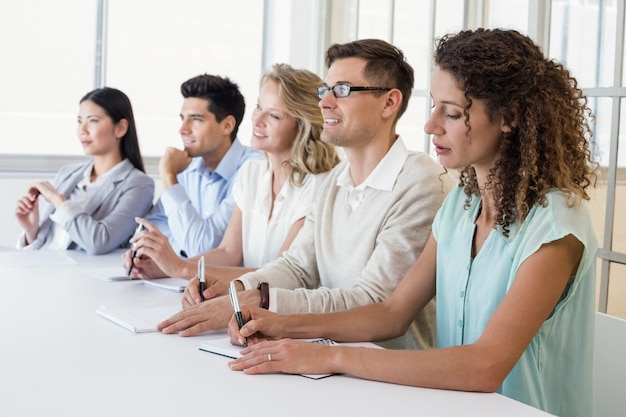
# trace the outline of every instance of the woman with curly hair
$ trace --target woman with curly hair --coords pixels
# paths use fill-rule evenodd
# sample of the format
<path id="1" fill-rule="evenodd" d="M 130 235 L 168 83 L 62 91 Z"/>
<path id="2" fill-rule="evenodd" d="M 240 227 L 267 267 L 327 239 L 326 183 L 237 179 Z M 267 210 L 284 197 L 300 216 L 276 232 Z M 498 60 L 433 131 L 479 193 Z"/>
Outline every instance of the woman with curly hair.
<path id="1" fill-rule="evenodd" d="M 595 182 L 595 163 L 591 161 L 589 113 L 585 98 L 571 74 L 559 63 L 546 59 L 538 46 L 517 31 L 479 29 L 446 36 L 438 42 L 431 88 L 433 112 L 425 127 L 443 166 L 460 171 L 460 185 L 450 192 L 435 218 L 431 237 L 419 259 L 387 301 L 339 313 L 310 315 L 276 315 L 260 309 L 243 309 L 247 322 L 240 331 L 233 321 L 230 326 L 232 342 L 241 343 L 243 336 L 256 343 L 242 351 L 243 357 L 231 363 L 231 368 L 252 374 L 270 372 L 305 373 L 346 373 L 364 378 L 416 386 L 469 391 L 498 392 L 556 415 L 593 416 L 592 366 L 596 241 L 584 200 L 590 199 L 586 189 Z M 405 332 L 413 317 L 437 294 L 437 350 L 407 351 L 327 346 L 290 340 L 264 341 L 260 338 L 327 337 L 340 341 L 386 340 Z"/>
<path id="2" fill-rule="evenodd" d="M 150 271 L 150 278 L 168 276 L 191 278 L 196 277 L 199 258 L 204 256 L 208 287 L 205 297 L 209 298 L 227 291 L 227 285 L 232 279 L 255 269 L 276 258 L 286 250 L 297 235 L 327 174 L 340 161 L 334 147 L 320 140 L 323 122 L 315 89 L 323 82 L 317 75 L 307 70 L 293 68 L 286 64 L 276 64 L 261 77 L 258 99 L 252 115 L 253 130 L 250 147 L 263 152 L 265 158 L 251 159 L 242 166 L 233 188 L 235 206 L 224 236 L 219 246 L 191 259 L 180 259 L 174 252 L 164 236 L 146 220 L 140 220 L 149 230 L 141 233 L 141 249 L 137 252 L 154 260 L 160 271 Z M 199 303 L 198 280 L 194 278 L 189 284 L 183 300 L 184 305 Z"/>

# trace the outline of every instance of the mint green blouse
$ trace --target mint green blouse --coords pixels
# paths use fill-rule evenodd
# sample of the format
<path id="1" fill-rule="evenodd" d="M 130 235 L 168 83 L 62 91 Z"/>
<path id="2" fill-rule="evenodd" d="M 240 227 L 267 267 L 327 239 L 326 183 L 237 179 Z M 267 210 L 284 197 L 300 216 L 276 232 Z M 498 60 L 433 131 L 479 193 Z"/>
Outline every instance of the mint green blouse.
<path id="1" fill-rule="evenodd" d="M 432 231 L 437 243 L 437 347 L 441 348 L 474 343 L 481 335 L 493 313 L 513 283 L 519 266 L 543 245 L 571 234 L 584 244 L 584 251 L 578 270 L 567 293 L 538 331 L 498 391 L 502 394 L 558 416 L 575 416 L 588 417 L 594 415 L 592 375 L 595 304 L 595 264 L 597 243 L 585 203 L 568 208 L 566 194 L 555 190 L 547 194 L 547 207 L 534 206 L 523 224 L 513 224 L 507 239 L 499 229 L 492 230 L 475 259 L 470 258 L 476 218 L 481 204 L 480 198 L 474 196 L 468 209 L 464 209 L 465 195 L 462 188 L 456 187 L 449 194 L 435 217 Z"/>

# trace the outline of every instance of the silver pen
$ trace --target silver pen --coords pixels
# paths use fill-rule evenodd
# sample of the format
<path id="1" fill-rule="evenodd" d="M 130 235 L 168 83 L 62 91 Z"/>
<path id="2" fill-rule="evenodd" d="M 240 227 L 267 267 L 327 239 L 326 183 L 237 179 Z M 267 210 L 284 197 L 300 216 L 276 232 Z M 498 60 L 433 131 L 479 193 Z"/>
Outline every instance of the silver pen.
<path id="1" fill-rule="evenodd" d="M 131 273 L 134 266 L 134 261 L 137 252 L 135 243 L 132 244 L 131 259 L 131 263 L 127 272 L 127 274 L 129 277 Z M 144 230 L 145 228 L 143 224 L 139 224 L 136 229 L 133 236 L 134 236 L 138 234 Z"/>
<path id="2" fill-rule="evenodd" d="M 234 280 L 230 282 L 229 293 L 231 304 L 235 313 L 236 319 L 240 330 L 244 324 L 243 317 L 240 306 L 235 285 L 235 281 Z M 244 345 L 247 346 L 247 337 Z"/>
<path id="3" fill-rule="evenodd" d="M 204 260 L 204 256 L 201 256 L 201 257 L 198 263 L 198 271 L 199 285 L 199 289 L 201 300 L 201 302 L 205 301 L 204 293 L 206 286 L 205 275 Z"/>

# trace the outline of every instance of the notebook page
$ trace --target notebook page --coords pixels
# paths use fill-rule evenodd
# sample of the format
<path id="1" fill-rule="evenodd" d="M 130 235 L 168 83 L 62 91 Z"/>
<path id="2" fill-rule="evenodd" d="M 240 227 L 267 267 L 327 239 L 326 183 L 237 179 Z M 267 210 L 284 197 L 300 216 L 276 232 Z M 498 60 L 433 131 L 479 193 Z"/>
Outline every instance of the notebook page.
<path id="1" fill-rule="evenodd" d="M 164 320 L 170 317 L 174 314 L 180 311 L 181 307 L 178 305 L 175 306 L 138 308 L 124 308 L 108 309 L 104 306 L 96 309 L 96 313 L 102 317 L 132 332 L 138 333 L 153 332 L 157 332 L 157 325 Z"/>

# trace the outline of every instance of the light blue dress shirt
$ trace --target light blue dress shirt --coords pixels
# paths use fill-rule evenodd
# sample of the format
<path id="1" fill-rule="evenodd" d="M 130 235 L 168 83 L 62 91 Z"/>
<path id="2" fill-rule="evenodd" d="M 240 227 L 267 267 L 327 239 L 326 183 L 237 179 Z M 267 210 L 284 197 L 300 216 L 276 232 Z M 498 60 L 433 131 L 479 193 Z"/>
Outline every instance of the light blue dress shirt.
<path id="1" fill-rule="evenodd" d="M 437 242 L 437 347 L 442 348 L 473 343 L 480 337 L 492 315 L 510 288 L 522 263 L 543 245 L 571 234 L 584 244 L 584 252 L 577 272 L 567 295 L 558 304 L 551 317 L 546 320 L 498 391 L 502 394 L 559 416 L 594 416 L 592 376 L 595 298 L 595 264 L 597 243 L 585 204 L 568 207 L 567 195 L 557 190 L 547 193 L 547 207 L 533 206 L 523 225 L 515 224 L 511 226 L 509 238 L 504 237 L 500 229 L 492 230 L 476 257 L 472 260 L 471 251 L 476 219 L 481 205 L 480 199 L 474 196 L 468 209 L 464 209 L 465 195 L 462 188 L 456 186 L 446 198 L 434 221 L 433 234 Z"/>
<path id="2" fill-rule="evenodd" d="M 201 157 L 196 157 L 184 171 L 177 175 L 178 183 L 164 191 L 156 205 L 146 218 L 152 222 L 167 236 L 175 252 L 180 255 L 191 257 L 218 246 L 221 241 L 233 211 L 234 201 L 231 191 L 241 164 L 251 158 L 257 158 L 261 156 L 259 152 L 243 145 L 236 138 L 213 173 L 206 165 Z"/>

